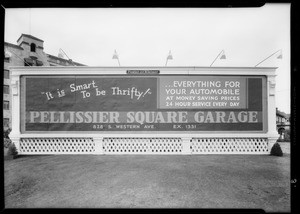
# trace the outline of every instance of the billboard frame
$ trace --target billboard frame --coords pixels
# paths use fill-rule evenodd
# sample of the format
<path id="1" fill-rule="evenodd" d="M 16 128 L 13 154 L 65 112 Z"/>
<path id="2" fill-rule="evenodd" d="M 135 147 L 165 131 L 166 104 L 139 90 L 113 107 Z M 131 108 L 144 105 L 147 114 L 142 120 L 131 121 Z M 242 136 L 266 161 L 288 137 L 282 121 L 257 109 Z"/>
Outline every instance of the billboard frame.
<path id="1" fill-rule="evenodd" d="M 47 67 L 11 67 L 11 74 L 12 100 L 12 130 L 10 137 L 18 149 L 22 138 L 61 138 L 65 137 L 72 138 L 78 138 L 82 137 L 83 133 L 24 133 L 21 132 L 21 90 L 21 76 L 50 76 L 89 75 L 93 76 L 104 75 L 129 75 L 126 70 L 158 70 L 160 74 L 137 73 L 136 76 L 184 75 L 205 75 L 212 76 L 216 75 L 221 76 L 265 76 L 267 80 L 266 91 L 266 108 L 267 112 L 266 119 L 266 123 L 267 129 L 263 132 L 251 131 L 231 132 L 213 131 L 197 133 L 182 133 L 178 133 L 147 131 L 146 132 L 140 131 L 137 133 L 124 132 L 96 133 L 90 133 L 84 132 L 85 136 L 92 138 L 97 142 L 101 142 L 103 138 L 111 137 L 134 138 L 151 138 L 155 137 L 170 138 L 182 138 L 187 148 L 192 138 L 206 138 L 210 137 L 219 138 L 267 138 L 269 149 L 275 143 L 278 137 L 276 129 L 275 84 L 275 75 L 276 67 L 153 67 L 142 67 L 138 66 L 134 67 L 130 66 L 122 67 L 80 67 L 76 66 L 72 67 Z"/>

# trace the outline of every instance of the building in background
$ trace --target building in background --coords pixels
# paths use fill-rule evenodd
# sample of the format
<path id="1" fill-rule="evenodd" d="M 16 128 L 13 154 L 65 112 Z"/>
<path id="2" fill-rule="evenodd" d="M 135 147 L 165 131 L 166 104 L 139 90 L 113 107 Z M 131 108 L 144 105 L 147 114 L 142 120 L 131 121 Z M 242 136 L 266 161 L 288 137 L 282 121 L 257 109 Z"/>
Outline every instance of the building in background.
<path id="1" fill-rule="evenodd" d="M 3 93 L 3 125 L 5 130 L 11 127 L 11 100 L 10 77 L 10 67 L 13 66 L 86 66 L 80 63 L 75 62 L 70 59 L 64 59 L 62 54 L 59 54 L 59 57 L 55 56 L 45 53 L 43 45 L 44 41 L 40 39 L 30 35 L 26 34 L 22 34 L 17 41 L 17 45 L 5 42 L 4 45 L 4 52 L 5 56 L 4 61 L 4 70 Z"/>
<path id="2" fill-rule="evenodd" d="M 287 114 L 278 110 L 278 108 L 276 108 L 276 124 L 277 130 L 280 135 L 280 139 L 284 139 L 285 132 L 290 130 L 290 115 Z"/>

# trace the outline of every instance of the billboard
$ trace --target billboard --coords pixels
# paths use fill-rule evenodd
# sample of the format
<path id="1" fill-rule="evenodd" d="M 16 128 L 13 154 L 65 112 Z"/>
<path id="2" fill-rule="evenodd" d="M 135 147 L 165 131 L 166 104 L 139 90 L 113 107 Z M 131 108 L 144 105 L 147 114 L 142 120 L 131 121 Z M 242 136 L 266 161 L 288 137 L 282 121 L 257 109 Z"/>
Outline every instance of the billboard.
<path id="1" fill-rule="evenodd" d="M 177 75 L 132 75 L 128 75 L 68 76 L 21 76 L 21 132 L 77 131 L 90 131 L 94 132 L 115 131 L 193 131 L 266 131 L 266 76 L 237 76 Z"/>

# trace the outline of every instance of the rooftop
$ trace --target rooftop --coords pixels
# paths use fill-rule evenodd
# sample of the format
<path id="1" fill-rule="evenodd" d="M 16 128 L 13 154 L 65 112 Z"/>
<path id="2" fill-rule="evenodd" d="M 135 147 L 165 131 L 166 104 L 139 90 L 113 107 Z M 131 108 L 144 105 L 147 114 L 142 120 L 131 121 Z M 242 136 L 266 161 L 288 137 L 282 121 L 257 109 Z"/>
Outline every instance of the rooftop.
<path id="1" fill-rule="evenodd" d="M 17 45 L 6 42 L 3 43 L 5 44 L 3 45 L 8 46 L 22 50 L 23 50 L 23 48 Z"/>
<path id="2" fill-rule="evenodd" d="M 44 41 L 38 38 L 31 35 L 26 34 L 22 34 L 17 41 L 18 42 L 23 36 L 26 37 L 39 41 L 44 42 Z"/>
<path id="3" fill-rule="evenodd" d="M 46 55 L 50 58 L 56 59 L 54 60 L 60 60 L 65 62 L 72 63 L 76 65 L 82 66 L 86 66 L 85 65 L 77 62 L 65 59 L 59 57 L 49 54 Z"/>
<path id="4" fill-rule="evenodd" d="M 289 117 L 289 115 L 284 112 L 280 111 L 276 108 L 276 115 L 283 117 L 288 119 Z"/>

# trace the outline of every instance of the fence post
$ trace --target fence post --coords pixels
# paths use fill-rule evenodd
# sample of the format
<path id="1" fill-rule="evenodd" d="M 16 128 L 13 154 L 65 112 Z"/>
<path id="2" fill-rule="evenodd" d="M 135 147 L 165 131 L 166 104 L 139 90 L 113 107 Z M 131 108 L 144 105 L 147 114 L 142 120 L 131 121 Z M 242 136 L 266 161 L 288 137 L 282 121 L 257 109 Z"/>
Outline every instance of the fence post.
<path id="1" fill-rule="evenodd" d="M 103 147 L 103 138 L 101 137 L 96 137 L 98 138 L 94 138 L 95 147 L 95 151 L 94 154 L 104 154 Z"/>
<path id="2" fill-rule="evenodd" d="M 182 154 L 186 155 L 189 154 L 193 153 L 192 152 L 191 149 L 191 138 L 187 137 L 183 137 L 182 140 L 182 147 L 183 145 Z"/>

